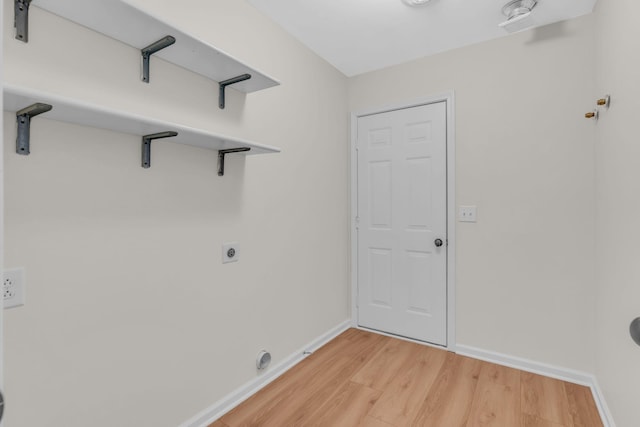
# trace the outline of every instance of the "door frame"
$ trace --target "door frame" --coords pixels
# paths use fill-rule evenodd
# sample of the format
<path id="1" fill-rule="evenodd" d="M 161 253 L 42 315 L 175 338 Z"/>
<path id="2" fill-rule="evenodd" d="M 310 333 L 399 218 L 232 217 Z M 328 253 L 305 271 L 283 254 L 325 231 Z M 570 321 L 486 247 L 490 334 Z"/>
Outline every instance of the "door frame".
<path id="1" fill-rule="evenodd" d="M 456 249 L 455 226 L 456 222 L 455 207 L 455 118 L 454 91 L 450 90 L 439 94 L 411 101 L 358 111 L 351 113 L 351 139 L 349 152 L 350 160 L 350 210 L 349 214 L 351 251 L 350 259 L 351 277 L 351 321 L 353 327 L 358 328 L 358 273 L 357 268 L 358 252 L 356 224 L 356 215 L 358 203 L 357 192 L 358 175 L 357 152 L 357 122 L 360 117 L 430 104 L 441 102 L 446 102 L 446 150 L 447 186 L 446 190 L 447 198 L 447 285 L 447 343 L 445 348 L 451 351 L 455 351 L 456 344 L 455 323 L 455 257 Z M 420 341 L 415 341 L 422 344 L 433 345 Z"/>
<path id="2" fill-rule="evenodd" d="M 4 119 L 0 123 L 0 141 L 3 148 L 0 152 L 0 275 L 4 276 L 4 259 L 5 255 L 4 242 L 5 231 L 4 226 L 4 188 L 5 184 L 4 171 Z M 4 384 L 4 306 L 0 304 L 0 390 L 3 395 L 3 415 L 0 421 L 0 427 L 5 425 L 4 420 L 6 417 L 6 400 Z M 4 25 L 4 0 L 0 0 L 0 82 L 4 83 L 4 57 L 3 53 Z M 0 99 L 0 109 L 4 115 L 3 99 Z"/>

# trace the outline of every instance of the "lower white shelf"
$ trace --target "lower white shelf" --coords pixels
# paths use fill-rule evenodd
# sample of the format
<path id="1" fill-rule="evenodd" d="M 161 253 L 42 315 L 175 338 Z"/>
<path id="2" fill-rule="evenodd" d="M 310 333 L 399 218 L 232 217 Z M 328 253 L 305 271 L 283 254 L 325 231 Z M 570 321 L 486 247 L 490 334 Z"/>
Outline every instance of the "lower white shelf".
<path id="1" fill-rule="evenodd" d="M 177 132 L 177 136 L 166 139 L 165 141 L 200 147 L 215 150 L 226 150 L 240 148 L 251 148 L 243 154 L 251 155 L 281 152 L 279 148 L 212 133 L 207 131 L 143 116 L 131 114 L 97 105 L 86 103 L 78 100 L 12 85 L 6 83 L 3 87 L 4 111 L 16 112 L 36 103 L 51 104 L 53 109 L 39 116 L 43 118 L 142 136 L 157 133 L 170 131 Z"/>

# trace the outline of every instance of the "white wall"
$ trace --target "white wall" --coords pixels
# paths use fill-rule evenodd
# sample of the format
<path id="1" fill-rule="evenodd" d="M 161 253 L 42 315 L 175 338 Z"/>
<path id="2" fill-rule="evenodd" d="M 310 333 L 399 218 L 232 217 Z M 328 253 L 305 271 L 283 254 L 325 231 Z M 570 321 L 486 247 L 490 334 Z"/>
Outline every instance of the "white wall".
<path id="1" fill-rule="evenodd" d="M 478 205 L 478 223 L 457 223 L 456 277 L 457 281 L 457 343 L 588 372 L 593 372 L 594 276 L 594 125 L 582 116 L 593 103 L 595 55 L 592 15 L 577 19 L 448 52 L 350 79 L 350 110 L 355 111 L 418 99 L 452 89 L 455 93 L 457 205 Z"/>
<path id="2" fill-rule="evenodd" d="M 245 96 L 229 89 L 226 111 L 217 108 L 217 86 L 210 81 L 154 57 L 150 86 L 139 82 L 140 52 L 31 6 L 30 44 L 12 39 L 13 2 L 5 1 L 5 75 L 7 81 L 281 147 L 283 153 L 252 157 L 228 156 L 225 177 L 217 177 L 216 152 L 159 141 L 152 143 L 152 169 L 140 168 L 140 137 L 54 122 L 40 116 L 32 122 L 32 155 L 24 157 L 14 154 L 15 116 L 5 112 L 6 228 L 6 267 L 26 267 L 27 305 L 6 312 L 5 345 L 7 424 L 12 427 L 53 426 L 176 426 L 255 376 L 255 356 L 263 347 L 272 351 L 275 363 L 348 318 L 347 195 L 347 79 L 249 6 L 234 0 L 176 2 L 167 0 L 147 3 L 155 12 L 282 81 L 281 86 Z M 230 241 L 241 242 L 240 262 L 221 266 L 221 244 Z"/>
<path id="3" fill-rule="evenodd" d="M 597 290 L 597 376 L 618 427 L 631 427 L 639 425 L 638 403 L 640 399 L 640 349 L 629 337 L 629 323 L 640 314 L 640 269 L 638 245 L 640 238 L 640 226 L 636 214 L 640 209 L 640 169 L 637 164 L 640 157 L 640 143 L 637 124 L 640 110 L 640 52 L 639 47 L 640 33 L 637 16 L 640 12 L 640 3 L 630 0 L 600 0 L 596 10 L 598 67 L 597 96 L 611 93 L 613 101 L 609 110 L 603 110 L 597 126 L 598 137 L 596 154 L 597 164 L 597 265 L 598 269 Z"/>

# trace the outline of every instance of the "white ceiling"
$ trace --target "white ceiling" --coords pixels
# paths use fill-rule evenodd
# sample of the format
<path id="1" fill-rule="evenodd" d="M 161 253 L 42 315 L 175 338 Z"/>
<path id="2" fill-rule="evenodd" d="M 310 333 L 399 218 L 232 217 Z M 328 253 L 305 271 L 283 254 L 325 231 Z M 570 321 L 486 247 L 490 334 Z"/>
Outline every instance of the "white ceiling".
<path id="1" fill-rule="evenodd" d="M 351 76 L 401 63 L 440 52 L 507 35 L 509 34 L 496 26 L 505 19 L 501 12 L 502 6 L 509 0 L 433 0 L 424 6 L 410 7 L 399 0 L 246 0 L 252 5 L 275 21 L 291 34 L 346 75 Z M 531 16 L 539 26 L 580 16 L 592 12 L 597 0 L 539 0 Z"/>

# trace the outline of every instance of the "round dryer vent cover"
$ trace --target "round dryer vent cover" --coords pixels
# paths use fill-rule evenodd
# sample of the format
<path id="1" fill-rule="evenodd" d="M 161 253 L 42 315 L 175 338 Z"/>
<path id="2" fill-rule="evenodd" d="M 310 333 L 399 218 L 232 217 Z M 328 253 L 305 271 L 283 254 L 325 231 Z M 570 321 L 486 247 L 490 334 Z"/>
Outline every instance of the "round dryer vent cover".
<path id="1" fill-rule="evenodd" d="M 270 364 L 271 360 L 271 354 L 265 350 L 263 350 L 259 352 L 259 353 L 256 360 L 256 366 L 258 370 L 262 370 L 264 369 Z"/>

